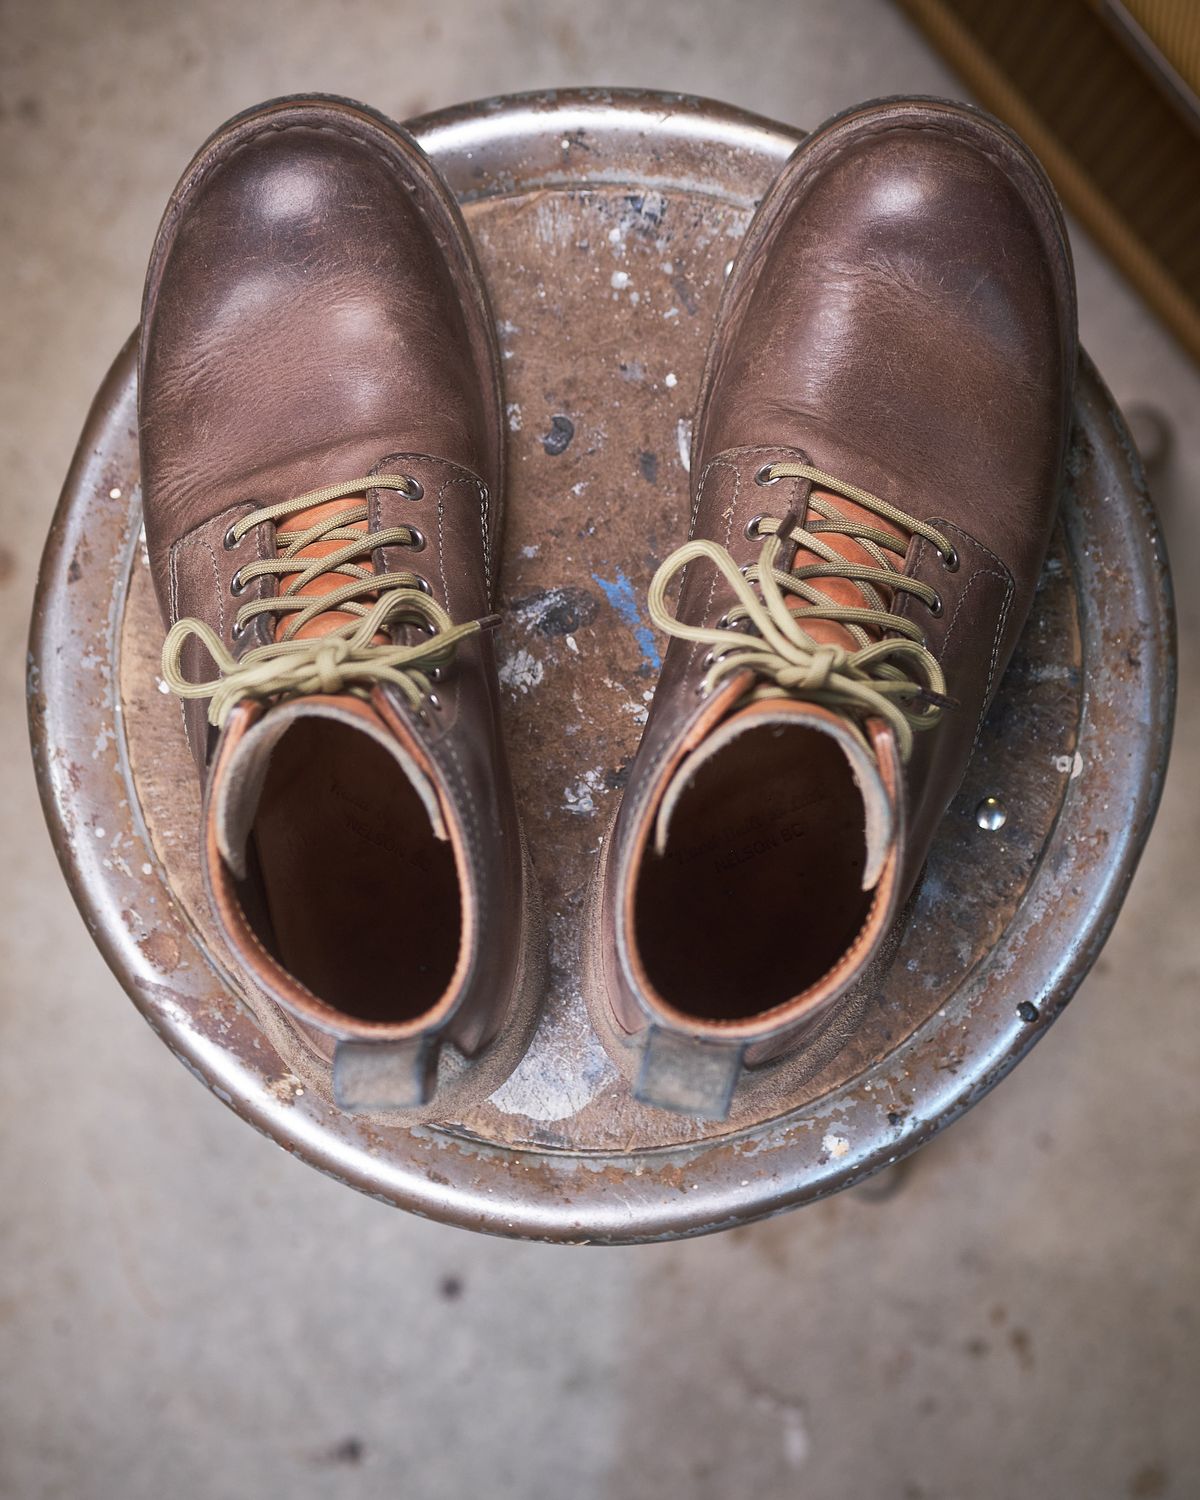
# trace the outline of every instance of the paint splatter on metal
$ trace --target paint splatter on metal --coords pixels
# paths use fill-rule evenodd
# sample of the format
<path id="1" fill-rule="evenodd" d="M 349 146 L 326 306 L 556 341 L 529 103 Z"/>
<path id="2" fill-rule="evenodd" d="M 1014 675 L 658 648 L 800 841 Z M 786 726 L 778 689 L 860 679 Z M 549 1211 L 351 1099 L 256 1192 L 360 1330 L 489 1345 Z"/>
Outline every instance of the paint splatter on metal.
<path id="1" fill-rule="evenodd" d="M 543 435 L 541 440 L 544 451 L 550 456 L 558 456 L 565 452 L 575 434 L 575 426 L 570 418 L 562 414 L 556 414 L 551 419 L 549 431 Z"/>
<path id="2" fill-rule="evenodd" d="M 625 573 L 618 569 L 615 580 L 607 580 L 597 574 L 592 574 L 593 579 L 603 591 L 609 603 L 629 627 L 640 649 L 644 663 L 657 670 L 662 665 L 652 629 L 643 621 L 639 605 L 632 586 Z"/>

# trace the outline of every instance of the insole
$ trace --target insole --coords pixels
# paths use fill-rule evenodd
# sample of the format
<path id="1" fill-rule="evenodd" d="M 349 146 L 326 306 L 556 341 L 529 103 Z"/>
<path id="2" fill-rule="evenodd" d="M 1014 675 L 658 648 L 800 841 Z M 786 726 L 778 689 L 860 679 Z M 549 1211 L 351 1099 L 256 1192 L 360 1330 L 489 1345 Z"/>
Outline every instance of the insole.
<path id="1" fill-rule="evenodd" d="M 399 1022 L 419 1018 L 445 993 L 457 961 L 461 932 L 460 897 L 450 844 L 435 838 L 427 812 L 399 763 L 367 734 L 329 719 L 303 719 L 285 734 L 272 755 L 252 833 L 272 933 L 262 935 L 283 967 L 322 1001 L 356 1019 Z"/>
<path id="2" fill-rule="evenodd" d="M 829 971 L 863 927 L 873 896 L 860 888 L 865 859 L 864 808 L 847 762 L 833 739 L 817 730 L 774 724 L 746 731 L 701 767 L 674 810 L 664 855 L 646 854 L 635 896 L 636 941 L 647 975 L 658 994 L 676 1009 L 703 1019 L 744 1019 L 794 998 Z"/>

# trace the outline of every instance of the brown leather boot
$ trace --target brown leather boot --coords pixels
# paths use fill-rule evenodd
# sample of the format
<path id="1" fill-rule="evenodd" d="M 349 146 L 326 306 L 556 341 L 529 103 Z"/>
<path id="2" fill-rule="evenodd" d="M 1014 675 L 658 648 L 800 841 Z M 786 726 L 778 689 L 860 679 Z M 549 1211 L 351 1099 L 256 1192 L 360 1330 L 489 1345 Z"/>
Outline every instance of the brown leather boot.
<path id="1" fill-rule="evenodd" d="M 232 120 L 203 146 L 170 200 L 149 265 L 141 329 L 139 411 L 146 536 L 156 589 L 171 630 L 164 651 L 163 678 L 185 701 L 185 726 L 205 784 L 202 853 L 213 914 L 243 982 L 280 1004 L 332 1059 L 335 1097 L 346 1108 L 406 1108 L 417 1118 L 441 1118 L 494 1091 L 520 1059 L 534 1027 L 541 982 L 540 907 L 518 824 L 500 727 L 490 626 L 504 480 L 499 364 L 486 293 L 456 204 L 413 138 L 372 112 L 345 100 L 314 98 L 271 102 Z"/>
<path id="2" fill-rule="evenodd" d="M 722 1119 L 741 1076 L 747 1089 L 805 1077 L 838 1051 L 877 985 L 938 822 L 961 781 L 976 735 L 1029 610 L 1059 498 L 1076 360 L 1076 323 L 1070 254 L 1060 210 L 1040 167 L 1011 132 L 973 108 L 928 99 L 869 103 L 834 120 L 804 141 L 761 204 L 728 278 L 699 399 L 691 466 L 696 495 L 690 541 L 663 564 L 650 593 L 651 615 L 672 636 L 651 713 L 597 881 L 593 975 L 596 1027 L 646 1103 Z"/>

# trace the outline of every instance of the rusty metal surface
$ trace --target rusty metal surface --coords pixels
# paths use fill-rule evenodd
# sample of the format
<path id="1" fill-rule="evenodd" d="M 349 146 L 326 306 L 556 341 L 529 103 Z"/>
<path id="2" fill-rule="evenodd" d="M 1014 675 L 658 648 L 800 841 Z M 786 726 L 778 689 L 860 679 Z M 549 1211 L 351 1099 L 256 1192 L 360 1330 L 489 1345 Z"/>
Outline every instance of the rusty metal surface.
<path id="1" fill-rule="evenodd" d="M 480 1230 L 561 1241 L 634 1242 L 711 1231 L 794 1206 L 848 1185 L 913 1149 L 981 1097 L 1047 1029 L 1095 959 L 1119 907 L 1157 804 L 1169 741 L 1174 679 L 1169 583 L 1161 538 L 1118 412 L 1085 360 L 1063 515 L 1028 628 L 939 839 L 891 978 L 853 1043 L 818 1076 L 793 1085 L 784 1114 L 758 1096 L 721 1126 L 654 1112 L 635 1103 L 588 1028 L 578 956 L 583 893 L 652 693 L 658 652 L 642 603 L 653 567 L 685 535 L 690 408 L 724 271 L 758 196 L 798 139 L 797 133 L 701 100 L 590 91 L 485 102 L 418 121 L 419 134 L 463 200 L 493 295 L 504 355 L 511 451 L 500 651 L 515 775 L 551 925 L 552 987 L 531 1053 L 493 1100 L 456 1124 L 407 1130 L 385 1116 L 345 1116 L 332 1105 L 328 1067 L 261 997 L 237 991 L 207 918 L 195 856 L 198 794 L 177 711 L 155 675 L 162 635 L 140 540 L 133 347 L 121 353 L 89 416 L 46 548 L 34 619 L 29 686 L 33 744 L 48 820 L 67 878 L 93 935 L 123 985 L 166 1044 L 228 1105 L 295 1154 L 350 1185 L 416 1212 Z M 1004 809 L 1000 820 L 978 812 L 989 795 Z"/>

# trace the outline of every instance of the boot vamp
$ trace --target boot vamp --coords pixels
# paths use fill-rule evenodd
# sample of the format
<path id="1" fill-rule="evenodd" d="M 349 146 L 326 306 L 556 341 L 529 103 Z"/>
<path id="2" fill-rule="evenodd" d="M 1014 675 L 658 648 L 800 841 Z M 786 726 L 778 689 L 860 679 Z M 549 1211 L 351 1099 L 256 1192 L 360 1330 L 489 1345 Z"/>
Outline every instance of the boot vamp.
<path id="1" fill-rule="evenodd" d="M 759 255 L 758 275 L 746 287 L 719 356 L 705 416 L 702 462 L 728 448 L 782 444 L 806 450 L 814 463 L 906 509 L 920 520 L 942 517 L 962 527 L 1021 576 L 1038 566 L 1044 549 L 1063 457 L 1064 415 L 1074 365 L 1073 312 L 1064 284 L 1065 253 L 1042 182 L 1030 164 L 993 131 L 984 145 L 971 138 L 978 125 L 953 114 L 914 125 L 879 121 L 851 132 L 804 175 Z"/>
<path id="2" fill-rule="evenodd" d="M 147 292 L 139 409 L 148 541 L 156 576 L 172 541 L 242 500 L 266 504 L 366 472 L 389 452 L 428 453 L 457 462 L 492 483 L 495 458 L 478 360 L 454 267 L 438 243 L 428 165 L 387 154 L 366 123 L 302 110 L 287 128 L 267 122 L 217 139 L 207 171 L 191 176 L 164 222 Z"/>

